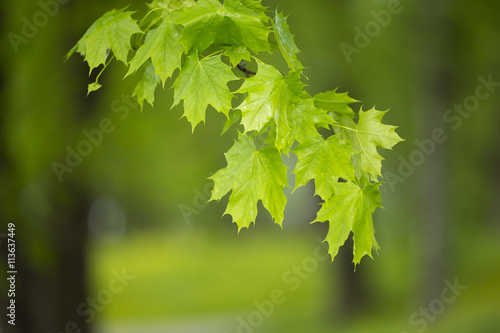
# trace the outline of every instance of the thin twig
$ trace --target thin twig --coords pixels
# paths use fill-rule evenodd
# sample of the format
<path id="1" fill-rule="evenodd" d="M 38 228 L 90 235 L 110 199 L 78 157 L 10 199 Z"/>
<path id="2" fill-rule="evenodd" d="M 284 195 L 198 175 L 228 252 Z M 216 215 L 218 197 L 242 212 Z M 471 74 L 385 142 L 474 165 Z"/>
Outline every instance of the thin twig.
<path id="1" fill-rule="evenodd" d="M 246 67 L 246 62 L 243 60 L 241 60 L 239 64 L 238 63 L 237 68 L 243 72 L 245 74 L 246 78 L 248 78 L 256 75 L 256 73 L 252 71 L 249 71 Z"/>

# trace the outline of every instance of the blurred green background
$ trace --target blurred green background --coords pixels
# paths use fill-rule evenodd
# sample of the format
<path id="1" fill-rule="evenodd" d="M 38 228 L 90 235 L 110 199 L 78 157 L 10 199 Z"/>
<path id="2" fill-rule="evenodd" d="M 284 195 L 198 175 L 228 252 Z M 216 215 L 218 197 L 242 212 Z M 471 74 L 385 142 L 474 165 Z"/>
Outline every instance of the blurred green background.
<path id="1" fill-rule="evenodd" d="M 361 101 L 364 108 L 390 109 L 385 118 L 406 141 L 383 153 L 386 182 L 382 188 L 384 210 L 377 210 L 373 219 L 382 251 L 372 260 L 366 257 L 353 273 L 351 244 L 346 245 L 332 264 L 326 259 L 318 241 L 326 236 L 326 225 L 310 224 L 319 206 L 311 184 L 290 195 L 282 231 L 261 208 L 255 227 L 239 232 L 224 213 L 225 203 L 206 203 L 212 184 L 206 177 L 225 165 L 223 153 L 233 144 L 235 130 L 219 136 L 225 117 L 210 109 L 205 126 L 198 126 L 193 134 L 179 107 L 171 110 L 172 93 L 157 88 L 154 109 L 148 106 L 142 111 L 130 97 L 136 78 L 121 79 L 126 72 L 124 64 L 114 63 L 102 77 L 103 88 L 87 97 L 88 68 L 78 55 L 63 64 L 63 57 L 96 18 L 108 10 L 128 6 L 142 14 L 146 7 L 142 1 L 31 1 L 1 2 L 0 99 L 4 103 L 0 116 L 0 189 L 2 233 L 2 258 L 6 258 L 5 237 L 7 222 L 16 222 L 17 260 L 17 326 L 7 325 L 3 317 L 1 329 L 6 332 L 240 332 L 500 332 L 500 86 L 500 29 L 498 0 L 469 1 L 359 1 L 337 0 L 284 1 L 264 0 L 265 5 L 290 15 L 288 21 L 307 70 L 308 91 L 313 94 L 338 87 Z M 103 127 L 107 129 L 80 161 L 57 177 L 53 163 L 66 164 L 67 154 L 87 139 L 84 134 Z M 2 279 L 1 305 L 7 306 L 6 279 Z M 444 131 L 445 140 L 432 140 L 435 129 Z M 280 61 L 273 56 L 264 56 L 269 61 Z M 38 23 L 31 30 L 26 21 Z M 495 82 L 484 87 L 483 80 Z M 293 155 L 287 163 L 293 167 Z"/>

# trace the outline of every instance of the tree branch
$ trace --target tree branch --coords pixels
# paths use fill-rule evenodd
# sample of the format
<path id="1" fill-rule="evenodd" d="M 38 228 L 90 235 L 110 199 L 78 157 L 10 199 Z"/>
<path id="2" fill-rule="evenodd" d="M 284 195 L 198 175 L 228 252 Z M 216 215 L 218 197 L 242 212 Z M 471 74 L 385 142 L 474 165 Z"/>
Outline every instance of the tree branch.
<path id="1" fill-rule="evenodd" d="M 252 71 L 249 71 L 246 67 L 246 62 L 243 60 L 241 60 L 239 64 L 238 63 L 237 68 L 243 72 L 247 78 L 251 77 L 255 75 L 256 75 L 256 73 Z"/>

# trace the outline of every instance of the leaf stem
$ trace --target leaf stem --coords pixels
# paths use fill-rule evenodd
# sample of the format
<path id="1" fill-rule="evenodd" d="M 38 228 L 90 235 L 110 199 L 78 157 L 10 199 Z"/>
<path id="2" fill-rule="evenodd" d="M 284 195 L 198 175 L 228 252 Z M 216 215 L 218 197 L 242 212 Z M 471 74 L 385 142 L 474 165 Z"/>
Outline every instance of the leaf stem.
<path id="1" fill-rule="evenodd" d="M 213 56 L 218 53 L 222 53 L 223 52 L 222 48 L 221 50 L 219 50 L 212 52 L 212 53 L 205 56 L 202 55 L 202 59 L 205 58 L 207 58 Z"/>
<path id="2" fill-rule="evenodd" d="M 358 130 L 348 127 L 337 124 L 332 124 L 332 126 L 336 126 L 342 128 L 356 132 L 358 132 Z"/>
<path id="3" fill-rule="evenodd" d="M 144 18 L 140 21 L 139 26 L 140 26 L 144 23 L 145 19 L 152 13 L 155 11 L 163 9 L 161 8 L 156 8 L 151 10 L 143 17 Z M 145 30 L 148 31 L 151 26 L 151 25 Z M 152 24 L 156 23 L 157 19 L 156 21 Z"/>
<path id="4" fill-rule="evenodd" d="M 115 57 L 114 54 L 107 62 L 102 69 L 98 75 L 97 75 L 95 83 L 96 81 L 97 83 L 101 75 L 107 67 Z"/>

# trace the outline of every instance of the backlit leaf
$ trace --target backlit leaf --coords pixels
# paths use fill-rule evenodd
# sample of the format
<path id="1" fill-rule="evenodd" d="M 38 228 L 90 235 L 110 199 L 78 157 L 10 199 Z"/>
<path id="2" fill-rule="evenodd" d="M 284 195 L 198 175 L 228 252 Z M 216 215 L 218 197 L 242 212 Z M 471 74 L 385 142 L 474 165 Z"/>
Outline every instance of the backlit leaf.
<path id="1" fill-rule="evenodd" d="M 371 257 L 373 247 L 378 251 L 379 247 L 375 239 L 374 234 L 372 215 L 376 207 L 380 207 L 381 202 L 379 188 L 380 183 L 372 184 L 368 184 L 363 188 L 353 182 L 335 183 L 334 188 L 335 194 L 329 200 L 322 204 L 322 207 L 318 213 L 315 222 L 322 222 L 329 221 L 329 230 L 325 240 L 329 243 L 329 250 L 332 260 L 337 254 L 339 249 L 345 242 L 351 231 L 353 232 L 354 248 L 354 257 L 353 262 L 357 265 L 365 254 Z"/>
<path id="2" fill-rule="evenodd" d="M 330 136 L 327 140 L 316 134 L 293 149 L 293 152 L 297 155 L 298 159 L 294 172 L 296 176 L 295 185 L 295 189 L 306 184 L 313 179 L 315 180 L 315 191 L 323 200 L 328 200 L 334 192 L 334 187 L 339 177 L 348 180 L 355 180 L 354 169 L 351 160 L 351 156 L 356 153 L 350 144 L 342 141 L 335 135 Z"/>
<path id="3" fill-rule="evenodd" d="M 292 35 L 286 22 L 286 17 L 284 17 L 282 13 L 278 13 L 276 9 L 274 24 L 275 25 L 274 34 L 280 50 L 284 58 L 287 62 L 289 67 L 293 70 L 303 67 L 297 58 L 297 54 L 300 52 L 295 43 Z"/>
<path id="4" fill-rule="evenodd" d="M 257 204 L 260 199 L 264 207 L 269 211 L 275 222 L 281 225 L 284 217 L 283 213 L 286 202 L 286 198 L 283 192 L 284 187 L 287 186 L 287 168 L 283 165 L 280 154 L 275 148 L 268 147 L 257 150 L 252 137 L 240 133 L 239 139 L 229 151 L 225 154 L 228 165 L 210 177 L 215 183 L 212 193 L 211 200 L 219 200 L 230 191 L 232 191 L 230 196 L 225 214 L 230 214 L 237 225 L 239 230 L 250 225 L 255 219 L 257 215 Z"/>
<path id="5" fill-rule="evenodd" d="M 250 61 L 251 57 L 249 52 L 247 48 L 242 46 L 233 46 L 226 48 L 226 49 L 223 54 L 230 58 L 230 62 L 233 67 L 238 65 L 241 61 L 241 60 L 245 60 Z"/>
<path id="6" fill-rule="evenodd" d="M 153 105 L 154 99 L 154 94 L 156 87 L 160 81 L 159 75 L 156 75 L 154 66 L 150 61 L 149 64 L 146 68 L 144 72 L 143 77 L 139 82 L 136 87 L 134 91 L 133 96 L 137 96 L 138 102 L 142 110 L 144 101 L 145 99 L 149 104 Z"/>
<path id="7" fill-rule="evenodd" d="M 199 0 L 196 6 L 187 8 L 174 19 L 186 28 L 181 36 L 180 42 L 188 53 L 193 47 L 200 52 L 206 49 L 213 43 L 228 46 L 245 46 L 256 53 L 269 50 L 268 35 L 270 31 L 263 23 L 259 14 L 244 6 L 237 0 L 225 0 L 223 6 L 218 0 Z"/>
<path id="8" fill-rule="evenodd" d="M 372 176 L 372 180 L 377 180 L 377 176 L 381 176 L 381 166 L 382 156 L 378 153 L 377 148 L 391 149 L 398 142 L 403 141 L 394 130 L 398 127 L 382 124 L 381 120 L 387 111 L 377 111 L 374 108 L 366 112 L 362 110 L 359 111 L 359 119 L 357 123 L 351 122 L 350 128 L 344 129 L 346 133 L 350 131 L 354 133 L 346 134 L 353 139 L 353 148 L 360 152 L 360 167 L 362 172 L 369 172 Z"/>
<path id="9" fill-rule="evenodd" d="M 273 66 L 259 62 L 257 74 L 251 78 L 247 78 L 237 93 L 248 93 L 248 96 L 238 108 L 242 111 L 242 123 L 245 128 L 245 132 L 259 130 L 274 117 L 276 125 L 276 141 L 275 146 L 280 150 L 286 146 L 289 141 L 290 127 L 288 116 L 295 103 L 300 100 L 300 94 L 304 85 L 300 81 L 300 71 L 292 71 L 285 77 Z"/>
<path id="10" fill-rule="evenodd" d="M 320 93 L 314 96 L 314 103 L 316 107 L 326 110 L 338 113 L 339 114 L 344 114 L 352 118 L 354 115 L 354 111 L 347 105 L 353 103 L 358 102 L 357 100 L 353 99 L 346 94 L 348 93 L 336 93 L 336 89 L 332 91 L 324 92 Z"/>
<path id="11" fill-rule="evenodd" d="M 175 90 L 174 95 L 174 106 L 178 104 L 181 100 L 184 100 L 184 115 L 191 124 L 193 130 L 199 122 L 204 122 L 207 106 L 211 105 L 218 111 L 227 115 L 231 107 L 231 100 L 233 96 L 227 85 L 228 81 L 234 80 L 238 79 L 229 66 L 223 63 L 220 55 L 216 55 L 204 58 L 200 60 L 197 53 L 193 53 L 187 57 L 178 77 L 172 86 Z"/>
<path id="12" fill-rule="evenodd" d="M 72 50 L 68 53 L 67 57 L 71 56 L 75 51 L 84 56 L 91 70 L 105 63 L 111 49 L 116 59 L 126 64 L 128 54 L 131 49 L 131 44 L 130 40 L 132 35 L 138 33 L 143 33 L 137 24 L 135 20 L 130 17 L 133 12 L 122 9 L 118 10 L 114 9 L 106 13 L 100 18 L 94 22 Z"/>
<path id="13" fill-rule="evenodd" d="M 148 32 L 144 44 L 139 48 L 134 57 L 130 62 L 130 68 L 126 75 L 127 76 L 133 73 L 149 59 L 151 59 L 156 73 L 164 84 L 167 79 L 171 76 L 176 69 L 181 67 L 181 59 L 183 52 L 183 47 L 177 43 L 182 29 L 177 25 L 165 19 L 158 27 Z"/>
<path id="14" fill-rule="evenodd" d="M 196 5 L 196 1 L 192 0 L 154 0 L 146 5 L 152 10 L 161 10 L 163 18 L 165 18 L 172 12 L 180 10 L 185 7 L 190 7 Z"/>
<path id="15" fill-rule="evenodd" d="M 290 124 L 290 134 L 289 139 L 292 145 L 294 141 L 303 142 L 307 141 L 310 138 L 318 135 L 317 128 L 321 127 L 328 128 L 328 125 L 335 123 L 334 119 L 324 110 L 315 107 L 311 98 L 310 98 L 300 100 L 300 101 L 292 107 L 288 115 L 288 119 Z"/>

